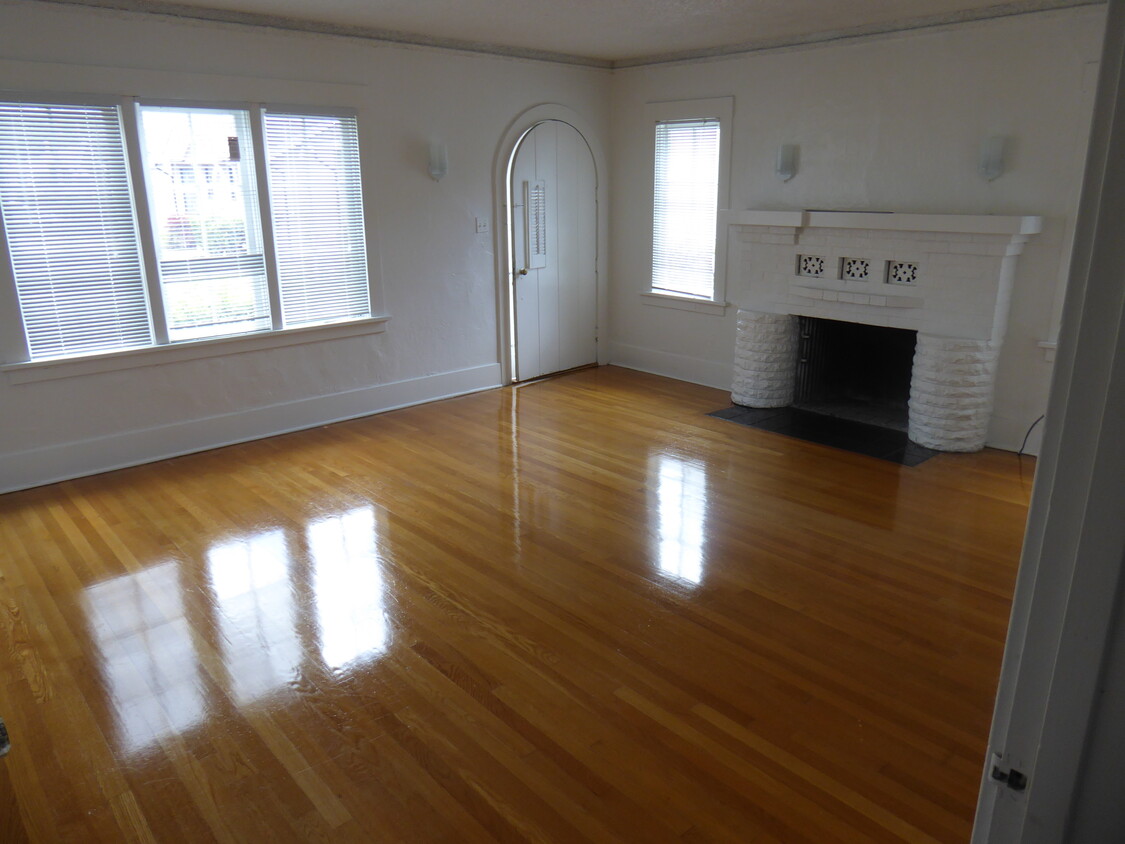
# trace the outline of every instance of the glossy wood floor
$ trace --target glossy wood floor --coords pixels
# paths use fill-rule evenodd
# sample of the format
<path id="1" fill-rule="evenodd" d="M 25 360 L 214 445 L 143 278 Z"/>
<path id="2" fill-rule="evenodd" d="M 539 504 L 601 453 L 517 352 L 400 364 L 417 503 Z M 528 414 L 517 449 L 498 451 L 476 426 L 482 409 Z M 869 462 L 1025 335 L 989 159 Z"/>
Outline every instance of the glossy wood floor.
<path id="1" fill-rule="evenodd" d="M 968 841 L 1033 467 L 1010 454 L 943 455 L 912 469 L 787 439 L 705 416 L 728 402 L 719 391 L 609 367 L 0 497 L 0 710 L 14 742 L 0 766 L 2 841 L 732 842 Z"/>

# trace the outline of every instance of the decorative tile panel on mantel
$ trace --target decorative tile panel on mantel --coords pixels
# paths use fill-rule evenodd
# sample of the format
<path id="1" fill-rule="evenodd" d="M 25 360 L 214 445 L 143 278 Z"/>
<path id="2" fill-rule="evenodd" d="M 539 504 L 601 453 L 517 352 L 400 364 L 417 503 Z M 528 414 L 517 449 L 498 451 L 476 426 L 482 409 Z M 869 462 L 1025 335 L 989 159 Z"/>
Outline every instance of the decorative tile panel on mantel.
<path id="1" fill-rule="evenodd" d="M 928 447 L 952 451 L 973 451 L 983 447 L 991 411 L 996 361 L 1006 328 L 1016 261 L 1028 239 L 1042 230 L 1042 217 L 814 211 L 725 211 L 721 220 L 730 227 L 727 297 L 743 311 L 781 316 L 805 316 L 916 330 L 919 334 L 911 391 L 909 432 L 912 440 Z M 755 372 L 766 339 L 741 338 L 736 345 L 734 400 L 756 407 Z M 773 336 L 788 336 L 772 321 L 739 317 L 739 332 L 770 324 Z M 738 360 L 748 348 L 758 349 L 755 361 Z M 767 392 L 779 390 L 774 371 Z"/>

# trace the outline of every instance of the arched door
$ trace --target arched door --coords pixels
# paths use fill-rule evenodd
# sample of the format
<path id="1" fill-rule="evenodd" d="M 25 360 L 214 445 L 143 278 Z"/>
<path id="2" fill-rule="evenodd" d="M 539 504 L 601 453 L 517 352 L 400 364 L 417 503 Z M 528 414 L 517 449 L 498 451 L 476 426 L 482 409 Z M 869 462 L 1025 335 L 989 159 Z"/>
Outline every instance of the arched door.
<path id="1" fill-rule="evenodd" d="M 545 120 L 526 133 L 515 149 L 511 168 L 512 226 L 511 236 L 512 296 L 514 339 L 514 380 L 522 381 L 597 362 L 597 231 L 596 172 L 593 157 L 584 137 L 570 124 L 556 120 Z"/>

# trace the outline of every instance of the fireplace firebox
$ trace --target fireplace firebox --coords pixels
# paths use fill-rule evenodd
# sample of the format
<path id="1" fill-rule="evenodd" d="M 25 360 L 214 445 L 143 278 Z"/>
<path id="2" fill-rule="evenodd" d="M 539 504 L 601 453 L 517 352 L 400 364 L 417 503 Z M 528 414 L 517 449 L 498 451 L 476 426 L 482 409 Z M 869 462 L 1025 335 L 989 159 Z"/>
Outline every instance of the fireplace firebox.
<path id="1" fill-rule="evenodd" d="M 908 428 L 908 406 L 917 331 L 802 316 L 798 318 L 798 344 L 794 406 L 826 415 L 872 424 L 905 432 Z"/>

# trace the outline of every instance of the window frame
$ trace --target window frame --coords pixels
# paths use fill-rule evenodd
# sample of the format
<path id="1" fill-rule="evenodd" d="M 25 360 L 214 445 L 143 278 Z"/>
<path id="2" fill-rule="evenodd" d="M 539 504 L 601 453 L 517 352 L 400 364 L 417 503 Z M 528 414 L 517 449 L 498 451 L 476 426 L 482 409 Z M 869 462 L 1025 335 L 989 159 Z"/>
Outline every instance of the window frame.
<path id="1" fill-rule="evenodd" d="M 732 96 L 655 102 L 648 103 L 645 108 L 647 193 L 647 281 L 641 294 L 646 304 L 713 315 L 723 315 L 728 304 L 726 299 L 727 227 L 724 223 L 724 214 L 730 206 L 730 169 L 734 100 Z M 654 289 L 653 281 L 656 151 L 655 146 L 655 127 L 659 123 L 695 119 L 714 119 L 719 121 L 719 166 L 716 202 L 716 231 L 713 287 L 710 299 Z"/>
<path id="2" fill-rule="evenodd" d="M 0 369 L 11 383 L 26 383 L 231 354 L 383 332 L 390 317 L 383 313 L 376 244 L 366 201 L 369 177 L 362 165 L 362 128 L 357 120 L 357 143 L 359 147 L 363 236 L 369 309 L 367 316 L 285 328 L 281 326 L 280 283 L 275 264 L 264 119 L 266 113 L 358 118 L 356 108 L 312 106 L 270 101 L 174 99 L 157 97 L 0 90 L 0 101 L 117 107 L 121 129 L 153 336 L 152 345 L 31 360 L 3 218 L 0 209 Z M 145 172 L 144 156 L 139 125 L 141 106 L 213 109 L 246 109 L 249 113 L 266 259 L 272 326 L 264 330 L 169 342 Z"/>

